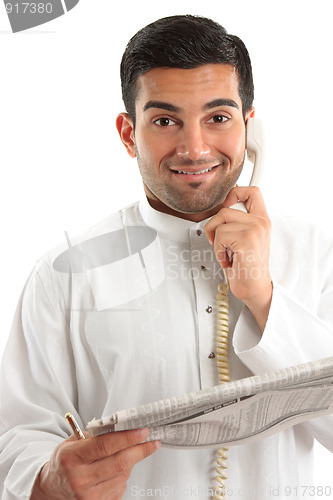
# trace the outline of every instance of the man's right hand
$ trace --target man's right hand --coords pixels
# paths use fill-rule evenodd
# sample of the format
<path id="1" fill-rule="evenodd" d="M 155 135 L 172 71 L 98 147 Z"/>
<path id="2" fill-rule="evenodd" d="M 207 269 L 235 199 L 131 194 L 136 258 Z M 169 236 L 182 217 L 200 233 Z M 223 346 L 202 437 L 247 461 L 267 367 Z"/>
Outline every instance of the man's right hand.
<path id="1" fill-rule="evenodd" d="M 90 439 L 76 440 L 72 437 L 57 447 L 48 462 L 43 467 L 35 483 L 30 500 L 65 500 L 69 499 L 92 500 L 114 500 L 121 499 L 125 492 L 128 479 L 135 464 L 150 455 L 160 447 L 160 441 L 143 442 L 149 434 L 149 429 L 139 429 L 135 430 L 110 433 Z"/>

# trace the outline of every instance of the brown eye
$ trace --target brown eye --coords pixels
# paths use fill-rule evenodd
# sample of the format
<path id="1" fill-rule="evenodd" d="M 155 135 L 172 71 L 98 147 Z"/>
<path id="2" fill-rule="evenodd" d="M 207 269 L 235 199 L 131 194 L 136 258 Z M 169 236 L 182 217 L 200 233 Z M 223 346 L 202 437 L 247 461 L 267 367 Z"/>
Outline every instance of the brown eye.
<path id="1" fill-rule="evenodd" d="M 173 125 L 175 125 L 175 122 L 169 118 L 167 117 L 163 117 L 158 119 L 154 122 L 154 123 L 159 126 L 163 127 L 167 127 Z"/>
<path id="2" fill-rule="evenodd" d="M 227 117 L 223 115 L 214 115 L 209 121 L 209 122 L 218 123 L 216 124 L 220 123 L 224 123 L 227 119 Z"/>

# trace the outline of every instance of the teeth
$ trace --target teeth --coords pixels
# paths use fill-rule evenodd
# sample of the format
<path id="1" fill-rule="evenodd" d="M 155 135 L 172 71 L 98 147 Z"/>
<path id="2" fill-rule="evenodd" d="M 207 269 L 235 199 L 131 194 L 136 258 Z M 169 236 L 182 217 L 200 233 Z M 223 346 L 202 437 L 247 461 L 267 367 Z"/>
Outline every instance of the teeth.
<path id="1" fill-rule="evenodd" d="M 210 168 L 196 172 L 179 171 L 177 171 L 177 173 L 182 174 L 193 175 L 197 175 L 211 171 L 213 167 Z"/>

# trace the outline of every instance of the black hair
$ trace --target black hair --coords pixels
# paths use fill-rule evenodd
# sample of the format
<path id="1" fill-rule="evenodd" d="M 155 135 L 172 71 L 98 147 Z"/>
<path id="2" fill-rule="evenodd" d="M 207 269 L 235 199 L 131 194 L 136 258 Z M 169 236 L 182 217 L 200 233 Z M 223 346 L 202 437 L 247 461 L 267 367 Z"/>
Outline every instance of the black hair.
<path id="1" fill-rule="evenodd" d="M 242 102 L 243 117 L 251 107 L 254 97 L 254 90 L 251 61 L 247 50 L 241 39 L 236 36 L 228 34 L 226 30 L 219 24 L 208 18 L 190 15 L 180 15 L 162 18 L 148 25 L 136 33 L 130 40 L 123 55 L 120 71 L 121 75 L 122 95 L 126 110 L 135 123 L 135 103 L 138 91 L 137 78 L 152 69 L 160 67 L 190 69 L 212 63 L 233 65 L 236 69 L 239 81 L 238 91 Z"/>

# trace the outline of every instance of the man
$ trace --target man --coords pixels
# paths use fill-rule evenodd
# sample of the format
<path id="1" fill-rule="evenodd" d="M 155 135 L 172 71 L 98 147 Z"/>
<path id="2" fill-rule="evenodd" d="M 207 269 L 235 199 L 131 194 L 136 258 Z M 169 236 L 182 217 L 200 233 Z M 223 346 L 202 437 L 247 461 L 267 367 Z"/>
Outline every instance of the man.
<path id="1" fill-rule="evenodd" d="M 105 221 L 45 256 L 37 265 L 22 296 L 3 363 L 1 413 L 1 474 L 4 500 L 23 498 L 56 500 L 69 498 L 110 499 L 138 497 L 211 498 L 214 484 L 216 451 L 206 450 L 175 451 L 159 447 L 159 442 L 144 442 L 149 430 L 122 432 L 79 441 L 70 436 L 63 415 L 71 410 L 84 425 L 95 416 L 107 415 L 121 409 L 217 384 L 216 360 L 209 354 L 215 350 L 215 294 L 222 277 L 221 267 L 227 269 L 230 285 L 230 372 L 233 379 L 327 356 L 333 349 L 333 298 L 332 246 L 314 229 L 274 216 L 271 224 L 259 189 L 235 186 L 244 163 L 246 123 L 254 115 L 251 64 L 245 45 L 211 20 L 189 16 L 177 16 L 157 21 L 138 32 L 128 44 L 121 65 L 123 96 L 127 112 L 117 116 L 117 129 L 129 155 L 137 158 L 147 198 L 122 210 Z M 226 495 L 266 500 L 271 496 L 282 498 L 292 490 L 293 498 L 305 498 L 303 486 L 312 487 L 312 446 L 314 437 L 333 451 L 333 418 L 327 417 L 296 426 L 252 444 L 233 447 L 229 452 Z M 244 202 L 248 213 L 229 208 L 238 201 Z"/>

